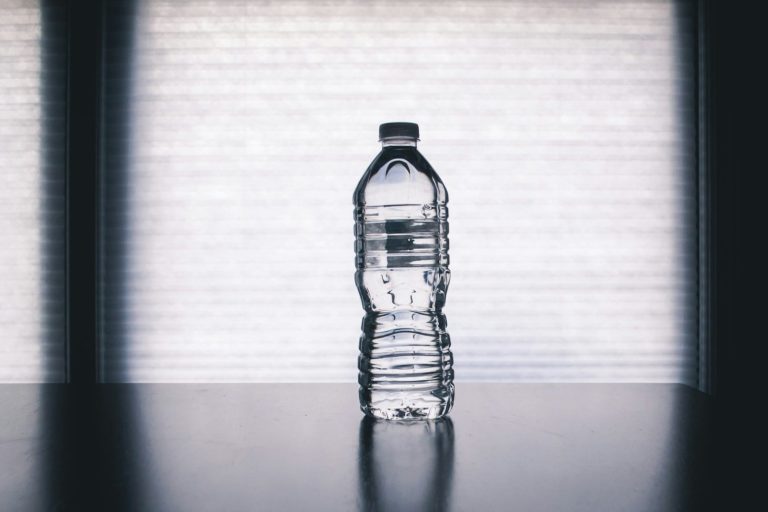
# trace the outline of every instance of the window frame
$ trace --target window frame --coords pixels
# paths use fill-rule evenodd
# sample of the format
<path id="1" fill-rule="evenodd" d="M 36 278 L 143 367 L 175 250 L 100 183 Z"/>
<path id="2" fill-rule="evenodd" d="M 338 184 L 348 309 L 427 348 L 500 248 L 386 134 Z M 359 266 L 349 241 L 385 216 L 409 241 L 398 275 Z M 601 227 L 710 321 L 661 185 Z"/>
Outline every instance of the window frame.
<path id="1" fill-rule="evenodd" d="M 82 2 L 68 0 L 67 5 L 67 132 L 66 173 L 66 381 L 70 383 L 100 383 L 100 350 L 103 333 L 100 318 L 102 295 L 101 226 L 103 194 L 100 177 L 105 168 L 102 135 L 105 125 L 102 91 L 104 82 L 103 63 L 104 45 L 108 43 L 111 7 L 130 8 L 136 3 L 105 0 Z M 723 228 L 734 221 L 717 208 L 723 199 L 722 189 L 715 185 L 722 177 L 722 171 L 714 158 L 717 153 L 714 125 L 721 114 L 714 106 L 722 101 L 721 92 L 713 88 L 713 73 L 717 71 L 718 62 L 713 62 L 712 41 L 717 35 L 712 26 L 714 8 L 710 0 L 697 0 L 696 5 L 697 14 L 696 63 L 696 125 L 698 240 L 698 329 L 698 389 L 711 393 L 717 388 L 716 352 L 723 315 L 722 305 L 717 301 L 719 259 Z M 123 31 L 132 29 L 121 25 Z"/>

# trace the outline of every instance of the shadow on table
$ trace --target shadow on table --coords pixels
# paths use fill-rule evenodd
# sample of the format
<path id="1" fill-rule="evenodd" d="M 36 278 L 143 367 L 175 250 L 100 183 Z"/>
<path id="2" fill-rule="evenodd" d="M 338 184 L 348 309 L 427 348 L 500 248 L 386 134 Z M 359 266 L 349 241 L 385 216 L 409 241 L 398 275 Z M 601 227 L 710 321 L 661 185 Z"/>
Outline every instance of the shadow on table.
<path id="1" fill-rule="evenodd" d="M 42 510 L 72 511 L 89 510 L 142 510 L 148 486 L 146 461 L 150 449 L 140 441 L 143 436 L 138 411 L 138 391 L 132 386 L 71 386 L 43 386 L 40 415 L 42 431 L 38 481 L 40 486 L 38 497 Z"/>
<path id="2" fill-rule="evenodd" d="M 452 421 L 448 418 L 435 421 L 407 422 L 387 422 L 366 417 L 359 424 L 359 501 L 362 510 L 393 511 L 424 510 L 445 510 L 450 499 L 453 475 L 454 457 L 454 434 Z"/>

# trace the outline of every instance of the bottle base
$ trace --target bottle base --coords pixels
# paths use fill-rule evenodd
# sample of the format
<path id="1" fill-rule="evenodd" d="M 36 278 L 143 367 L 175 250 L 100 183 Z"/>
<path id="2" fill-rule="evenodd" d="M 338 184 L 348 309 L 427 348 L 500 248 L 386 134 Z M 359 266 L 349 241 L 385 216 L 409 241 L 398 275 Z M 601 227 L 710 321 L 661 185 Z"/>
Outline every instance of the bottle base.
<path id="1" fill-rule="evenodd" d="M 363 389 L 360 390 L 360 404 L 362 412 L 367 416 L 378 419 L 394 421 L 429 420 L 439 419 L 448 415 L 453 406 L 454 398 L 454 386 L 451 385 L 441 393 L 431 393 L 423 397 L 411 394 L 394 396 L 376 396 L 369 402 Z"/>

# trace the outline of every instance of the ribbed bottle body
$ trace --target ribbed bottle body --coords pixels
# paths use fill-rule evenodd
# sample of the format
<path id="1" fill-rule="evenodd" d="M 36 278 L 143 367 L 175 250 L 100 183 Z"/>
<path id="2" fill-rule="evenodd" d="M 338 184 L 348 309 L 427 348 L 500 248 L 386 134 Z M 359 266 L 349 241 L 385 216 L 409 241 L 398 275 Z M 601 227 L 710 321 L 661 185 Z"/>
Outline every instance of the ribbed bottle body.
<path id="1" fill-rule="evenodd" d="M 447 193 L 440 179 L 414 147 L 406 148 L 385 148 L 365 173 L 355 194 L 356 282 L 365 312 L 359 346 L 360 354 L 358 359 L 361 409 L 368 415 L 384 419 L 438 418 L 448 413 L 454 401 L 453 361 L 443 308 L 450 279 L 448 252 L 448 222 Z"/>

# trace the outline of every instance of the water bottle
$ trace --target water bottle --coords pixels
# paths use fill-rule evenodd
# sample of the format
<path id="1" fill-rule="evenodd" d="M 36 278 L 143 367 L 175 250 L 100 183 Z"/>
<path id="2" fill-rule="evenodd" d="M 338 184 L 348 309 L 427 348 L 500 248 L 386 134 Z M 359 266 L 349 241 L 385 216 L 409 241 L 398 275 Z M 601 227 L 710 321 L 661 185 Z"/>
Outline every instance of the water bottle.
<path id="1" fill-rule="evenodd" d="M 454 402 L 453 362 L 443 309 L 450 278 L 448 252 L 448 195 L 443 182 L 417 149 L 418 124 L 398 122 L 381 124 L 378 137 L 384 146 L 363 175 L 354 193 L 355 219 L 356 283 L 365 312 L 359 346 L 359 393 L 361 408 L 366 415 L 390 420 L 433 419 L 447 415 Z"/>

